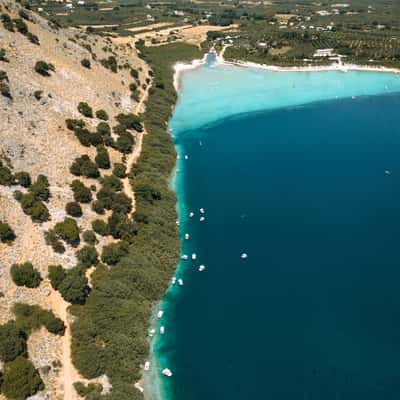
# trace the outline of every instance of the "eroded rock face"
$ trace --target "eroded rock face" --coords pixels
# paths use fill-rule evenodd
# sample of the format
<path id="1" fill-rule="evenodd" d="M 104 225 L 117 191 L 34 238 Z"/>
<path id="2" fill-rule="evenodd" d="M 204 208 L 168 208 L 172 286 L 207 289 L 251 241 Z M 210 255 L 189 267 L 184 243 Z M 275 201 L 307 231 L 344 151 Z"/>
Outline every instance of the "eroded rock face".
<path id="1" fill-rule="evenodd" d="M 34 180 L 41 173 L 49 179 L 51 196 L 47 206 L 51 216 L 51 220 L 42 224 L 34 223 L 22 210 L 20 205 L 14 198 L 14 190 L 27 191 L 21 186 L 0 186 L 0 221 L 7 221 L 15 231 L 16 239 L 11 245 L 0 242 L 0 325 L 13 319 L 12 307 L 17 302 L 39 305 L 43 308 L 51 310 L 67 324 L 67 331 L 64 337 L 53 335 L 42 329 L 31 334 L 28 343 L 29 357 L 40 373 L 46 389 L 30 398 L 35 400 L 78 399 L 72 384 L 81 378 L 70 362 L 70 342 L 68 305 L 51 286 L 47 278 L 49 265 L 61 265 L 67 269 L 73 267 L 77 262 L 74 249 L 67 245 L 65 254 L 57 254 L 45 243 L 44 232 L 66 217 L 65 205 L 74 199 L 69 185 L 75 177 L 70 173 L 70 166 L 76 157 L 87 154 L 93 159 L 96 153 L 95 147 L 83 147 L 72 132 L 66 128 L 65 119 L 70 118 L 83 118 L 77 109 L 78 102 L 86 102 L 95 110 L 104 109 L 110 117 L 110 126 L 116 125 L 113 117 L 122 112 L 129 112 L 143 108 L 142 102 L 136 103 L 130 98 L 129 84 L 132 80 L 128 68 L 113 73 L 94 60 L 84 45 L 90 44 L 93 53 L 100 59 L 110 56 L 101 49 L 111 46 L 120 66 L 126 63 L 139 70 L 143 82 L 148 75 L 147 67 L 133 48 L 122 45 L 115 45 L 107 38 L 83 35 L 78 29 L 53 30 L 44 19 L 28 11 L 33 21 L 25 21 L 30 31 L 39 38 L 40 45 L 33 44 L 22 33 L 7 31 L 0 22 L 0 48 L 4 48 L 9 62 L 0 62 L 0 71 L 6 71 L 11 98 L 0 95 L 0 160 L 12 166 L 13 173 L 26 170 Z M 13 263 L 22 263 L 30 260 L 44 280 L 36 290 L 15 286 L 10 275 L 10 268 Z M 83 216 L 78 220 L 80 231 L 91 229 L 91 221 L 99 216 L 87 205 L 82 205 Z M 55 70 L 47 78 L 34 71 L 35 63 L 41 60 L 54 64 Z M 18 18 L 19 5 L 12 1 L 0 0 L 3 12 L 6 6 L 11 18 Z M 119 152 L 109 148 L 111 162 L 125 162 Z M 107 376 L 95 380 L 103 385 L 105 394 L 111 388 Z M 86 120 L 88 126 L 93 132 L 100 121 L 95 118 Z M 113 240 L 109 237 L 98 237 L 97 249 Z M 84 68 L 80 63 L 83 58 L 90 59 L 91 69 Z M 88 186 L 99 186 L 95 180 L 81 179 Z M 107 219 L 109 213 L 100 218 Z"/>

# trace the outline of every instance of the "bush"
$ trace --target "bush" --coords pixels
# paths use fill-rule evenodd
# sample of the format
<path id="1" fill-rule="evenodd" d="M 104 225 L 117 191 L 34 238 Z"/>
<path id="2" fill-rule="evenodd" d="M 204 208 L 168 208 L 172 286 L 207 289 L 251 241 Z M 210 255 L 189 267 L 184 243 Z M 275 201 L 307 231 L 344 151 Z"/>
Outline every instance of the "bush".
<path id="1" fill-rule="evenodd" d="M 80 102 L 77 108 L 80 113 L 86 117 L 91 118 L 93 118 L 93 111 L 91 107 L 85 102 Z"/>
<path id="2" fill-rule="evenodd" d="M 83 233 L 82 237 L 85 243 L 89 244 L 90 245 L 94 245 L 98 243 L 98 241 L 95 234 L 92 230 L 88 230 Z"/>
<path id="3" fill-rule="evenodd" d="M 103 220 L 97 219 L 92 222 L 92 227 L 93 231 L 102 236 L 106 236 L 109 234 L 108 225 Z"/>
<path id="4" fill-rule="evenodd" d="M 131 199 L 124 193 L 116 193 L 113 198 L 113 203 L 111 209 L 112 211 L 124 214 L 127 214 L 131 212 L 132 208 Z"/>
<path id="5" fill-rule="evenodd" d="M 21 264 L 13 264 L 10 270 L 11 276 L 14 282 L 18 286 L 25 286 L 29 288 L 35 288 L 39 286 L 42 280 L 40 274 L 33 266 L 30 262 L 28 262 Z"/>
<path id="6" fill-rule="evenodd" d="M 108 136 L 111 134 L 111 130 L 109 124 L 105 122 L 100 122 L 97 126 L 96 131 L 103 136 Z"/>
<path id="7" fill-rule="evenodd" d="M 135 92 L 137 89 L 137 84 L 135 83 L 131 83 L 129 86 L 130 91 Z"/>
<path id="8" fill-rule="evenodd" d="M 92 246 L 85 246 L 76 252 L 76 255 L 82 266 L 89 268 L 90 266 L 95 265 L 98 263 L 98 254 L 96 249 Z"/>
<path id="9" fill-rule="evenodd" d="M 66 212 L 73 217 L 81 217 L 83 213 L 82 214 L 82 209 L 79 203 L 77 202 L 70 202 L 66 204 Z"/>
<path id="10" fill-rule="evenodd" d="M 137 69 L 132 68 L 130 72 L 130 73 L 133 78 L 138 79 L 139 77 L 139 73 Z"/>
<path id="11" fill-rule="evenodd" d="M 124 154 L 128 154 L 132 152 L 133 144 L 134 146 L 135 141 L 132 135 L 128 132 L 123 132 L 117 139 L 115 143 L 115 148 L 120 152 Z"/>
<path id="12" fill-rule="evenodd" d="M 34 367 L 31 361 L 19 355 L 14 361 L 4 364 L 3 382 L 1 386 L 2 393 L 4 393 L 7 398 L 15 400 L 23 400 L 35 394 L 44 388 L 43 382 L 38 372 Z"/>
<path id="13" fill-rule="evenodd" d="M 105 212 L 105 210 L 103 202 L 100 200 L 96 200 L 92 203 L 92 207 L 91 207 L 93 211 L 100 215 L 103 215 Z"/>
<path id="14" fill-rule="evenodd" d="M 113 72 L 116 73 L 118 70 L 118 66 L 116 58 L 114 56 L 110 56 L 106 59 L 101 59 L 100 62 L 105 68 L 109 69 Z"/>
<path id="15" fill-rule="evenodd" d="M 45 77 L 51 76 L 50 75 L 50 71 L 55 71 L 55 69 L 53 65 L 48 63 L 44 61 L 37 61 L 34 67 L 34 70 L 41 75 Z"/>
<path id="16" fill-rule="evenodd" d="M 102 109 L 101 109 L 97 111 L 96 112 L 96 116 L 97 118 L 105 121 L 109 120 L 109 117 L 106 111 Z"/>
<path id="17" fill-rule="evenodd" d="M 31 217 L 32 221 L 41 223 L 49 220 L 50 216 L 49 212 L 45 204 L 41 201 L 37 201 L 32 193 L 26 193 L 19 196 L 20 198 L 21 206 L 25 214 L 29 215 Z"/>
<path id="18" fill-rule="evenodd" d="M 82 182 L 78 180 L 74 180 L 71 184 L 70 186 L 73 192 L 74 200 L 80 203 L 89 203 L 92 199 L 92 194 L 89 188 L 86 187 Z"/>
<path id="19" fill-rule="evenodd" d="M 49 230 L 44 233 L 45 241 L 47 245 L 51 246 L 56 253 L 61 254 L 65 252 L 65 248 L 63 244 L 58 238 L 56 234 L 53 230 Z"/>
<path id="20" fill-rule="evenodd" d="M 124 126 L 128 129 L 133 129 L 139 132 L 143 132 L 143 126 L 142 126 L 140 118 L 132 113 L 125 114 L 121 113 L 116 116 L 116 119 L 119 123 L 120 124 Z"/>
<path id="21" fill-rule="evenodd" d="M 83 146 L 88 147 L 91 145 L 91 134 L 89 130 L 85 128 L 76 127 L 74 130 L 75 135 Z"/>
<path id="22" fill-rule="evenodd" d="M 70 171 L 71 173 L 77 176 L 81 176 L 82 175 L 89 178 L 98 178 L 100 175 L 98 168 L 96 164 L 90 160 L 89 156 L 85 155 L 81 155 L 83 156 L 76 158 L 72 165 L 71 164 Z"/>
<path id="23" fill-rule="evenodd" d="M 122 182 L 119 178 L 114 175 L 108 175 L 110 176 L 106 176 L 100 180 L 101 183 L 104 189 L 109 189 L 113 191 L 118 192 L 122 190 L 123 186 Z"/>
<path id="24" fill-rule="evenodd" d="M 31 179 L 29 173 L 21 171 L 22 172 L 18 172 L 14 175 L 15 181 L 16 183 L 26 188 L 29 188 L 31 185 Z"/>
<path id="25" fill-rule="evenodd" d="M 74 119 L 66 119 L 66 125 L 68 129 L 73 131 L 77 128 L 84 128 L 85 124 L 85 122 L 84 121 L 79 119 L 80 120 Z"/>
<path id="26" fill-rule="evenodd" d="M 118 263 L 122 258 L 123 257 L 128 254 L 128 244 L 125 242 L 121 241 L 116 243 L 112 243 L 108 245 L 103 247 L 102 255 L 101 257 L 102 261 L 109 265 L 114 265 Z"/>
<path id="27" fill-rule="evenodd" d="M 108 219 L 108 228 L 111 235 L 116 239 L 122 239 L 130 242 L 137 233 L 137 229 L 136 224 L 132 221 L 125 215 L 119 212 L 113 212 L 111 216 Z"/>
<path id="28" fill-rule="evenodd" d="M 4 48 L 0 48 L 0 61 L 5 62 L 9 62 L 9 61 L 6 56 L 6 52 Z"/>
<path id="29" fill-rule="evenodd" d="M 0 325 L 0 359 L 4 362 L 8 362 L 13 361 L 16 357 L 25 355 L 27 350 L 26 342 L 27 338 L 25 332 L 18 327 L 15 322 L 9 322 L 3 325 Z"/>
<path id="30" fill-rule="evenodd" d="M 40 42 L 38 36 L 37 36 L 30 32 L 29 31 L 26 35 L 26 36 L 31 43 L 38 45 L 40 45 Z"/>
<path id="31" fill-rule="evenodd" d="M 43 326 L 51 333 L 59 335 L 64 335 L 65 331 L 65 326 L 63 322 L 60 318 L 56 317 L 52 311 L 43 309 L 37 305 L 32 305 L 20 303 L 16 303 L 13 308 L 13 311 L 16 317 L 16 322 L 19 327 L 27 334 L 31 333 L 32 331 L 40 329 Z"/>
<path id="32" fill-rule="evenodd" d="M 13 230 L 7 223 L 0 221 L 0 241 L 3 243 L 10 243 L 14 241 L 16 237 L 16 236 Z"/>
<path id="33" fill-rule="evenodd" d="M 63 222 L 57 223 L 54 228 L 54 232 L 63 240 L 67 243 L 73 246 L 77 246 L 80 242 L 79 229 L 75 219 L 66 217 Z"/>
<path id="34" fill-rule="evenodd" d="M 0 185 L 9 186 L 13 185 L 14 183 L 14 178 L 11 171 L 7 166 L 3 165 L 1 161 L 0 162 Z"/>
<path id="35" fill-rule="evenodd" d="M 52 287 L 57 291 L 59 287 L 62 282 L 65 278 L 66 276 L 66 272 L 62 266 L 60 265 L 50 265 L 48 268 L 49 273 L 49 277 Z"/>
<path id="36" fill-rule="evenodd" d="M 15 28 L 16 26 L 17 31 L 24 35 L 25 35 L 29 32 L 28 27 L 25 22 L 21 19 L 15 19 L 14 22 Z"/>
<path id="37" fill-rule="evenodd" d="M 89 293 L 90 289 L 88 285 L 88 281 L 86 277 L 84 272 L 80 268 L 74 267 L 66 272 L 66 276 L 60 284 L 58 288 L 63 298 L 67 301 L 73 304 L 84 304 Z"/>
<path id="38" fill-rule="evenodd" d="M 86 59 L 82 59 L 81 61 L 81 65 L 86 68 L 89 69 L 91 68 L 91 65 L 90 60 L 89 60 L 85 58 Z"/>
<path id="39" fill-rule="evenodd" d="M 96 151 L 97 149 L 97 154 L 95 158 L 95 161 L 98 167 L 104 169 L 109 169 L 111 165 L 110 160 L 109 154 L 107 150 L 104 146 L 97 146 Z"/>
<path id="40" fill-rule="evenodd" d="M 37 179 L 30 187 L 29 192 L 33 194 L 35 200 L 40 201 L 48 201 L 50 197 L 49 183 L 47 177 L 43 175 L 38 175 Z"/>
<path id="41" fill-rule="evenodd" d="M 4 82 L 5 81 L 0 81 L 0 94 L 5 97 L 11 99 L 12 99 L 12 97 L 10 89 L 8 83 Z"/>
<path id="42" fill-rule="evenodd" d="M 103 144 L 104 140 L 103 136 L 98 132 L 95 132 L 90 135 L 90 144 L 95 147 L 101 144 Z"/>
<path id="43" fill-rule="evenodd" d="M 123 164 L 119 163 L 115 163 L 114 166 L 113 171 L 113 175 L 117 176 L 117 177 L 122 179 L 126 177 L 126 166 Z"/>
<path id="44" fill-rule="evenodd" d="M 14 32 L 14 24 L 9 15 L 5 13 L 1 15 L 1 19 L 3 23 L 4 28 L 12 32 Z"/>

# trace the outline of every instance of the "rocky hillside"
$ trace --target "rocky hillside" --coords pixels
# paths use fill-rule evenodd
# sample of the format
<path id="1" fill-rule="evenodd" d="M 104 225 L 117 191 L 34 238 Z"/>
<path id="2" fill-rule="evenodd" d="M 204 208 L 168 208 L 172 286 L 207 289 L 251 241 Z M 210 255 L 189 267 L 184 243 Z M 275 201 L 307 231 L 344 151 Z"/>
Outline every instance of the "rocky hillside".
<path id="1" fill-rule="evenodd" d="M 90 275 L 101 256 L 102 268 L 107 268 L 117 259 L 122 231 L 134 230 L 131 214 L 134 207 L 134 198 L 126 173 L 139 155 L 143 130 L 137 114 L 141 112 L 151 78 L 147 67 L 130 45 L 116 44 L 109 38 L 91 35 L 77 29 L 61 29 L 14 2 L 0 0 L 0 286 L 0 365 L 3 375 L 0 398 L 26 398 L 31 395 L 36 399 L 80 399 L 74 384 L 79 381 L 78 391 L 82 394 L 90 388 L 105 393 L 111 389 L 106 375 L 90 382 L 81 378 L 70 361 L 70 304 L 82 304 L 90 289 Z M 21 308 L 21 304 L 40 307 Z"/>

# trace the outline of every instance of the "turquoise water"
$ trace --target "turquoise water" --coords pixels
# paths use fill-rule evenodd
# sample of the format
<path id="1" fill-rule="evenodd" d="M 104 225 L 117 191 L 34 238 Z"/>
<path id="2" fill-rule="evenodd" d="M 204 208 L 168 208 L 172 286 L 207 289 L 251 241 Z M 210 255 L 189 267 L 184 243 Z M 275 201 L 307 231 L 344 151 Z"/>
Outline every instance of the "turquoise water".
<path id="1" fill-rule="evenodd" d="M 400 395 L 400 195 L 400 132 L 398 121 L 400 102 L 400 78 L 392 74 L 353 72 L 276 73 L 259 70 L 207 65 L 183 74 L 180 99 L 171 122 L 171 128 L 180 157 L 175 183 L 178 194 L 183 254 L 197 253 L 197 261 L 182 261 L 175 276 L 184 280 L 184 286 L 172 285 L 160 306 L 165 313 L 158 326 L 165 325 L 166 332 L 153 342 L 152 370 L 146 376 L 149 399 L 200 400 L 265 398 L 275 400 L 320 399 L 398 399 Z M 166 366 L 173 371 L 173 378 L 163 377 L 159 371 Z M 205 209 L 205 222 L 199 222 L 201 206 Z M 202 273 L 196 270 L 201 263 L 207 267 Z M 248 253 L 248 260 L 239 258 L 242 252 Z M 190 233 L 190 240 L 184 240 L 184 233 Z M 187 218 L 190 211 L 195 213 L 194 218 Z"/>

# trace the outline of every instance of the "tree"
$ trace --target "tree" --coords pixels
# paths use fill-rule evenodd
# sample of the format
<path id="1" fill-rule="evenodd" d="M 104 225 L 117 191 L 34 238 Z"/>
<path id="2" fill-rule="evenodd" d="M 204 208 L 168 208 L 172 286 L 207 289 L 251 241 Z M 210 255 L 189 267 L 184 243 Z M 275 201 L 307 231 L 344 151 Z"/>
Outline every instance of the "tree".
<path id="1" fill-rule="evenodd" d="M 7 223 L 0 221 L 0 241 L 3 243 L 10 243 L 15 240 L 16 236 L 13 230 Z"/>
<path id="2" fill-rule="evenodd" d="M 4 362 L 8 362 L 12 361 L 17 357 L 21 355 L 25 355 L 27 348 L 26 344 L 27 338 L 25 333 L 19 328 L 15 322 L 9 322 L 3 325 L 0 325 L 0 359 Z"/>
<path id="3" fill-rule="evenodd" d="M 122 125 L 124 126 L 128 129 L 133 129 L 139 132 L 143 132 L 143 125 L 142 127 L 141 121 L 139 117 L 132 113 L 125 114 L 121 113 L 116 116 L 116 120 Z"/>
<path id="4" fill-rule="evenodd" d="M 96 117 L 99 119 L 106 121 L 110 118 L 109 117 L 106 111 L 102 109 L 101 109 L 97 111 L 96 112 Z"/>
<path id="5" fill-rule="evenodd" d="M 102 261 L 109 265 L 114 265 L 118 263 L 121 259 L 124 256 L 128 253 L 128 249 L 129 247 L 127 243 L 122 241 L 114 243 L 112 243 L 103 247 L 102 255 L 101 257 Z"/>
<path id="6" fill-rule="evenodd" d="M 97 146 L 96 151 L 97 149 L 97 154 L 95 158 L 95 161 L 98 167 L 104 169 L 109 169 L 111 165 L 109 154 L 107 150 L 104 146 Z"/>
<path id="7" fill-rule="evenodd" d="M 50 76 L 50 71 L 54 71 L 55 70 L 53 65 L 51 64 L 49 64 L 44 61 L 37 61 L 34 67 L 34 70 L 38 73 L 43 76 L 48 77 Z"/>
<path id="8" fill-rule="evenodd" d="M 103 136 L 109 136 L 111 133 L 111 129 L 108 123 L 104 122 L 100 122 L 97 126 L 95 130 Z"/>
<path id="9" fill-rule="evenodd" d="M 23 400 L 35 394 L 40 390 L 44 389 L 44 384 L 38 372 L 34 367 L 31 361 L 19 355 L 14 361 L 4 364 L 3 383 L 1 387 L 2 392 L 10 399 L 17 400 Z"/>
<path id="10" fill-rule="evenodd" d="M 97 219 L 92 222 L 92 227 L 93 231 L 102 236 L 106 236 L 109 234 L 108 225 L 103 220 Z"/>
<path id="11" fill-rule="evenodd" d="M 46 176 L 39 174 L 35 182 L 30 186 L 29 191 L 31 193 L 34 195 L 35 200 L 40 201 L 48 201 L 50 197 L 49 182 Z"/>
<path id="12" fill-rule="evenodd" d="M 74 304 L 84 304 L 89 293 L 90 289 L 88 285 L 88 281 L 84 273 L 81 269 L 75 267 L 67 271 L 66 276 L 59 286 L 58 289 L 65 300 Z"/>
<path id="13" fill-rule="evenodd" d="M 41 201 L 37 201 L 33 193 L 27 192 L 29 193 L 19 195 L 21 206 L 23 210 L 27 215 L 31 216 L 31 219 L 35 222 L 39 222 L 39 223 L 47 221 L 50 219 L 50 214 L 45 204 Z"/>
<path id="14" fill-rule="evenodd" d="M 93 111 L 91 107 L 85 102 L 80 102 L 77 108 L 80 113 L 86 117 L 91 118 L 93 118 Z"/>
<path id="15" fill-rule="evenodd" d="M 72 189 L 75 201 L 82 203 L 89 203 L 92 199 L 92 194 L 89 188 L 86 187 L 82 182 L 78 180 L 74 180 L 71 184 L 71 189 Z"/>
<path id="16" fill-rule="evenodd" d="M 22 171 L 20 172 L 18 172 L 14 175 L 16 183 L 26 188 L 29 188 L 31 185 L 31 179 L 29 173 Z"/>
<path id="17" fill-rule="evenodd" d="M 81 65 L 86 68 L 89 69 L 91 68 L 91 65 L 90 60 L 89 60 L 85 58 L 86 59 L 82 59 L 81 61 Z"/>
<path id="18" fill-rule="evenodd" d="M 33 266 L 30 262 L 28 262 L 21 264 L 13 264 L 10 270 L 12 279 L 16 285 L 21 286 L 25 286 L 29 288 L 35 288 L 39 286 L 42 280 L 40 274 Z"/>
<path id="19" fill-rule="evenodd" d="M 0 162 L 0 185 L 9 186 L 13 185 L 14 183 L 14 178 L 12 174 L 10 169 L 6 166 L 2 164 L 1 159 Z"/>
<path id="20" fill-rule="evenodd" d="M 113 175 L 114 175 L 122 179 L 126 177 L 126 166 L 123 164 L 119 163 L 115 163 L 114 166 L 113 171 Z"/>
<path id="21" fill-rule="evenodd" d="M 94 245 L 98 243 L 98 241 L 95 234 L 92 230 L 88 230 L 84 232 L 82 236 L 84 241 L 88 244 L 90 245 Z"/>
<path id="22" fill-rule="evenodd" d="M 49 273 L 49 277 L 52 287 L 57 291 L 59 287 L 63 280 L 64 280 L 66 276 L 66 272 L 64 268 L 60 265 L 50 265 L 48 268 Z"/>
<path id="23" fill-rule="evenodd" d="M 77 202 L 68 202 L 66 205 L 66 212 L 73 217 L 81 217 L 83 213 L 82 214 L 82 209 L 79 203 Z"/>
<path id="24" fill-rule="evenodd" d="M 76 255 L 81 264 L 82 265 L 87 268 L 98 263 L 98 253 L 95 247 L 93 246 L 85 246 L 76 252 Z"/>
<path id="25" fill-rule="evenodd" d="M 71 173 L 77 176 L 81 176 L 82 175 L 89 178 L 98 178 L 100 175 L 98 168 L 96 164 L 90 160 L 89 156 L 85 155 L 81 155 L 83 156 L 76 158 L 72 165 L 71 164 L 70 171 Z"/>
<path id="26" fill-rule="evenodd" d="M 135 140 L 133 136 L 128 132 L 124 132 L 120 134 L 115 143 L 115 148 L 120 152 L 124 154 L 128 154 L 132 152 L 132 148 L 135 142 Z"/>
<path id="27" fill-rule="evenodd" d="M 80 242 L 79 229 L 76 220 L 72 218 L 67 217 L 61 222 L 57 223 L 54 227 L 54 232 L 62 239 L 67 243 L 73 246 L 77 246 Z"/>

